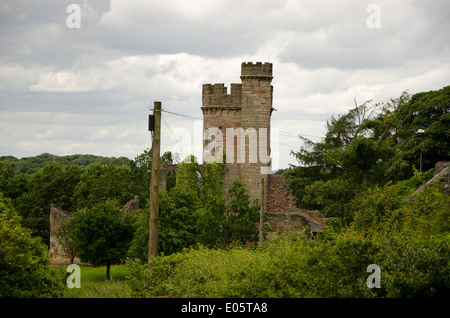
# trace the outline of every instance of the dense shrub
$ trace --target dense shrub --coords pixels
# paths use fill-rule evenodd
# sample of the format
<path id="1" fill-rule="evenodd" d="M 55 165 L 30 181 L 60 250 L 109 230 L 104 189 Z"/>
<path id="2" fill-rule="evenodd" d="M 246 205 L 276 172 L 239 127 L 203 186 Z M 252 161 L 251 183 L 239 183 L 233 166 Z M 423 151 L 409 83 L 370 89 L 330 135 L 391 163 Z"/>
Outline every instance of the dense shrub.
<path id="1" fill-rule="evenodd" d="M 139 262 L 130 262 L 131 279 L 130 284 L 134 297 L 216 297 L 261 298 L 318 297 L 341 297 L 356 296 L 365 286 L 366 268 L 372 261 L 373 256 L 366 251 L 371 243 L 359 238 L 350 238 L 346 237 L 334 244 L 319 244 L 302 240 L 282 239 L 269 243 L 261 250 L 250 250 L 240 247 L 233 247 L 227 250 L 221 249 L 207 249 L 203 247 L 187 250 L 182 253 L 152 259 L 151 270 L 147 271 L 147 265 Z"/>
<path id="2" fill-rule="evenodd" d="M 29 298 L 40 297 L 61 297 L 64 289 L 64 276 L 52 270 L 48 265 L 49 259 L 46 253 L 46 246 L 39 237 L 32 237 L 30 230 L 25 228 L 20 225 L 21 218 L 16 213 L 8 199 L 3 198 L 0 192 L 0 297 L 4 297 L 19 298 L 24 297 Z"/>
<path id="3" fill-rule="evenodd" d="M 388 297 L 393 297 L 397 298 L 408 297 L 416 298 L 421 297 L 446 297 L 450 296 L 450 233 L 445 233 L 441 235 L 432 237 L 429 241 L 425 242 L 416 240 L 406 236 L 386 236 L 381 243 L 382 249 L 378 256 L 382 270 L 382 283 L 383 288 L 382 295 Z"/>
<path id="4" fill-rule="evenodd" d="M 146 265 L 131 261 L 131 288 L 135 297 L 240 297 L 244 298 L 267 297 L 445 297 L 450 294 L 450 199 L 438 186 L 430 186 L 410 200 L 404 200 L 408 193 L 402 186 L 390 185 L 373 189 L 352 203 L 360 206 L 354 211 L 355 221 L 349 226 L 342 225 L 339 218 L 328 218 L 326 226 L 316 237 L 315 241 L 307 240 L 303 232 L 290 237 L 284 236 L 265 243 L 260 249 L 252 250 L 239 246 L 223 249 L 191 248 L 170 256 L 154 258 L 149 272 Z M 381 270 L 381 288 L 368 288 L 367 281 L 371 273 L 366 270 L 370 264 L 377 264 Z"/>

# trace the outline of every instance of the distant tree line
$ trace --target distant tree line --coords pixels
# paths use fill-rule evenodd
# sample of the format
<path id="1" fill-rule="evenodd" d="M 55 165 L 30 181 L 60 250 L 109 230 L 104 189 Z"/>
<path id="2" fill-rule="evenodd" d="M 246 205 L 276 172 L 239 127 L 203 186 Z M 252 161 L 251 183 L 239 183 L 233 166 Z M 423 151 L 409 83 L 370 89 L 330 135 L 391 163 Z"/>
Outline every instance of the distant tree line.
<path id="1" fill-rule="evenodd" d="M 10 158 L 0 162 L 0 191 L 6 197 L 10 198 L 14 207 L 22 218 L 22 225 L 30 229 L 33 236 L 40 236 L 48 245 L 49 239 L 49 210 L 52 203 L 69 212 L 74 212 L 80 209 L 93 207 L 96 203 L 105 202 L 109 199 L 117 201 L 117 205 L 123 205 L 136 196 L 140 196 L 144 205 L 148 199 L 149 181 L 147 167 L 138 164 L 138 160 L 131 160 L 124 158 L 109 158 L 86 155 L 81 156 L 77 155 L 62 157 L 53 161 L 53 156 L 45 154 L 16 161 Z M 35 173 L 29 173 L 35 167 L 42 165 Z M 23 167 L 30 167 L 24 172 L 19 172 Z M 82 163 L 81 167 L 75 162 Z"/>
<path id="2" fill-rule="evenodd" d="M 111 157 L 97 156 L 89 154 L 78 154 L 62 156 L 52 155 L 48 153 L 44 153 L 40 155 L 20 158 L 20 159 L 13 156 L 0 156 L 0 162 L 5 162 L 14 163 L 15 170 L 19 173 L 33 174 L 45 166 L 45 165 L 54 161 L 65 167 L 71 165 L 77 165 L 79 168 L 84 169 L 93 164 L 96 163 L 107 165 L 112 164 L 120 166 L 126 166 L 130 164 L 132 160 L 126 157 Z"/>

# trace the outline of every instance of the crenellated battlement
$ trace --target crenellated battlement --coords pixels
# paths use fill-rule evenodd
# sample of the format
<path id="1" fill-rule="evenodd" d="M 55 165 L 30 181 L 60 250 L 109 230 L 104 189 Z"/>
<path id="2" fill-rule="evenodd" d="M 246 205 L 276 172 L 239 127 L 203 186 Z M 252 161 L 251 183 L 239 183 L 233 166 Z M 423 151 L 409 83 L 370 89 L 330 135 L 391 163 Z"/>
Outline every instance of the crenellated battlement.
<path id="1" fill-rule="evenodd" d="M 254 63 L 252 62 L 246 62 L 248 63 L 243 62 L 241 65 L 241 78 L 250 77 L 259 77 L 268 78 L 272 79 L 272 63 L 264 62 L 266 63 L 258 62 Z"/>
<path id="2" fill-rule="evenodd" d="M 217 83 L 213 85 L 211 84 L 204 84 L 202 90 L 202 107 L 219 107 L 240 108 L 241 104 L 242 88 L 242 84 L 231 84 L 230 94 L 227 94 L 227 87 L 225 87 L 223 83 Z"/>

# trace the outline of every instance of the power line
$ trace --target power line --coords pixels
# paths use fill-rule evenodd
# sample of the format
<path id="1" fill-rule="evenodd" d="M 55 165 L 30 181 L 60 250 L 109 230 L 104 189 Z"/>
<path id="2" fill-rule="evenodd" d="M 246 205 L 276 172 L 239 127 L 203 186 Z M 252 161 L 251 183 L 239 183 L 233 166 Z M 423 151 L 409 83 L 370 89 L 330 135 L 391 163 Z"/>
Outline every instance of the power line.
<path id="1" fill-rule="evenodd" d="M 290 132 L 278 130 L 276 131 L 281 135 L 289 137 L 294 137 L 305 136 L 309 137 L 318 138 L 322 139 L 323 137 L 312 135 L 296 133 L 297 132 Z M 161 109 L 161 111 L 166 113 L 182 117 L 187 118 L 193 120 L 203 120 L 203 118 L 182 114 L 170 111 L 163 109 Z"/>
<path id="2" fill-rule="evenodd" d="M 298 148 L 298 146 L 289 145 L 284 143 L 276 142 L 278 141 L 271 140 L 271 143 L 275 143 L 280 145 L 292 148 Z"/>
<path id="3" fill-rule="evenodd" d="M 175 115 L 186 118 L 196 120 L 203 120 L 203 119 L 198 117 L 187 115 L 177 113 L 173 112 L 163 109 L 160 110 L 163 112 L 168 113 L 174 115 Z"/>
<path id="4" fill-rule="evenodd" d="M 276 130 L 278 134 L 287 137 L 294 137 L 299 138 L 300 136 L 304 136 L 322 139 L 325 137 L 316 136 L 314 135 L 302 134 L 294 132 L 289 132 L 280 130 Z M 160 111 L 170 114 L 182 117 L 193 120 L 202 120 L 204 119 L 198 117 L 177 113 L 163 109 Z M 299 146 L 295 146 L 275 141 L 276 140 L 271 140 L 271 142 L 287 147 L 288 147 L 295 149 Z M 355 159 L 351 159 L 353 160 L 348 160 L 350 161 L 359 163 L 368 164 L 369 166 L 373 166 L 377 164 L 378 163 L 368 163 Z M 172 133 L 172 131 L 170 127 L 163 117 L 162 116 L 163 121 Z M 175 144 L 177 144 L 181 141 L 179 141 Z M 426 152 L 430 154 L 430 151 Z M 154 110 L 152 109 L 148 108 L 150 109 L 148 110 Z"/>

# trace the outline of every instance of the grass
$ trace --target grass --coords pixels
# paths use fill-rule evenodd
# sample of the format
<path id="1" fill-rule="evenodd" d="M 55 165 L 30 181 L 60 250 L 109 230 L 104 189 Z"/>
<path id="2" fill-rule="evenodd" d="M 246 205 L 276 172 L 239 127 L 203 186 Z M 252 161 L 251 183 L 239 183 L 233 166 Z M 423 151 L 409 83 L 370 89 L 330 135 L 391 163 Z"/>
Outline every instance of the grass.
<path id="1" fill-rule="evenodd" d="M 126 281 L 126 277 L 129 273 L 126 265 L 112 265 L 110 270 L 111 280 L 107 282 L 105 278 L 106 274 L 106 266 L 96 267 L 92 267 L 80 266 L 81 278 L 80 276 L 81 284 L 81 288 L 67 288 L 65 295 L 65 298 L 128 298 L 130 295 Z M 65 272 L 67 267 L 61 267 L 57 269 Z"/>

